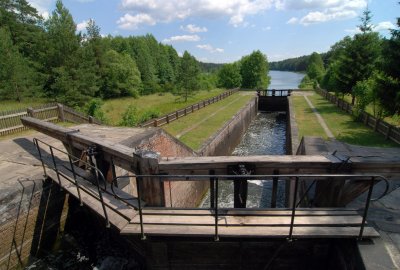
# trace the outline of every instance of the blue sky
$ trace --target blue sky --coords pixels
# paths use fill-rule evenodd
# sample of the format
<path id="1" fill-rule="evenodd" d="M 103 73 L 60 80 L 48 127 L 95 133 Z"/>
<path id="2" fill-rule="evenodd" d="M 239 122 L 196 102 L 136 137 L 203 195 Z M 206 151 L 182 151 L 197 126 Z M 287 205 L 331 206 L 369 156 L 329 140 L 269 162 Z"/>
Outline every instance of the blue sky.
<path id="1" fill-rule="evenodd" d="M 186 49 L 199 60 L 206 62 L 222 63 L 235 61 L 257 49 L 267 55 L 269 62 L 309 54 L 313 52 L 325 52 L 335 43 L 347 35 L 353 35 L 359 22 L 359 17 L 368 5 L 373 15 L 373 23 L 382 36 L 389 36 L 388 28 L 395 28 L 396 17 L 400 17 L 400 6 L 397 0 L 63 0 L 64 5 L 70 10 L 78 29 L 84 31 L 86 22 L 90 19 L 94 19 L 99 26 L 103 35 L 123 35 L 121 36 L 152 34 L 161 42 L 173 45 L 180 54 Z M 28 0 L 44 17 L 48 16 L 55 7 L 55 0 Z"/>

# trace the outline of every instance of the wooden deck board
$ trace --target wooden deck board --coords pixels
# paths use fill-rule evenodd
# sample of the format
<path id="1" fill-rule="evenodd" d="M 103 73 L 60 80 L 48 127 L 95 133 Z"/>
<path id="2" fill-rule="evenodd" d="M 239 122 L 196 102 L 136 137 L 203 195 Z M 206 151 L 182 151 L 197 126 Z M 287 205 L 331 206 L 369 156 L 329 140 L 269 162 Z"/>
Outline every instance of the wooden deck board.
<path id="1" fill-rule="evenodd" d="M 281 227 L 259 226 L 250 227 L 242 226 L 237 227 L 231 226 L 218 226 L 218 232 L 219 236 L 228 237 L 241 237 L 264 238 L 276 238 L 287 237 L 289 234 L 289 227 Z M 146 235 L 157 236 L 178 236 L 213 237 L 215 234 L 215 228 L 212 226 L 193 226 L 171 225 L 166 225 L 162 226 L 158 225 L 144 225 L 144 232 Z M 358 237 L 360 229 L 357 227 L 317 227 L 294 227 L 293 233 L 293 237 L 298 238 L 353 238 Z M 129 224 L 120 231 L 122 235 L 140 234 L 140 225 L 136 224 Z M 364 237 L 368 238 L 380 236 L 378 233 L 373 227 L 366 227 L 364 231 Z"/>
<path id="2" fill-rule="evenodd" d="M 247 226 L 264 225 L 262 226 L 290 225 L 291 221 L 291 216 L 273 216 L 269 217 L 251 216 L 220 216 L 218 220 L 219 225 L 228 226 Z M 170 224 L 189 225 L 215 225 L 215 218 L 212 216 L 173 216 L 143 215 L 143 222 L 146 224 L 155 224 L 166 225 Z M 353 226 L 361 224 L 362 220 L 361 216 L 321 216 L 307 217 L 301 216 L 295 218 L 295 225 L 316 226 L 325 226 L 329 225 L 334 226 L 340 224 L 340 226 Z M 139 216 L 137 216 L 129 223 L 139 223 Z"/>
<path id="3" fill-rule="evenodd" d="M 109 195 L 104 194 L 104 201 L 106 206 L 106 210 L 110 223 L 116 227 L 120 230 L 126 226 L 129 222 L 129 218 L 127 218 L 123 215 L 120 214 L 120 211 L 116 211 L 121 205 L 114 205 L 112 201 L 116 200 Z M 97 198 L 93 196 L 92 192 L 82 187 L 80 190 L 82 201 L 82 203 L 89 207 L 92 210 L 105 219 L 105 214 L 101 202 Z M 79 200 L 78 192 L 76 186 L 66 179 L 60 176 L 61 186 L 69 193 Z M 58 180 L 55 172 L 49 169 L 48 174 L 58 185 Z M 136 215 L 136 211 L 130 208 L 130 214 L 125 214 L 132 218 Z M 110 197 L 113 199 L 111 201 Z"/>

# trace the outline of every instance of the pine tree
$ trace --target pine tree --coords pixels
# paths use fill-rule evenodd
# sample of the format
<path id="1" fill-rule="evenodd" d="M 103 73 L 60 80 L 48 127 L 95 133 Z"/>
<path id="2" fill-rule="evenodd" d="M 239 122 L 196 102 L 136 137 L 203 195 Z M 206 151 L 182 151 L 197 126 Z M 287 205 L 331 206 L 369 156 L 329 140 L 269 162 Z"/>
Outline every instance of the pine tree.
<path id="1" fill-rule="evenodd" d="M 180 91 L 180 95 L 183 97 L 185 102 L 187 101 L 189 96 L 193 95 L 195 91 L 199 89 L 199 79 L 198 77 L 200 73 L 200 68 L 197 60 L 186 51 L 185 51 L 180 62 L 180 65 L 178 75 L 178 83 Z"/>

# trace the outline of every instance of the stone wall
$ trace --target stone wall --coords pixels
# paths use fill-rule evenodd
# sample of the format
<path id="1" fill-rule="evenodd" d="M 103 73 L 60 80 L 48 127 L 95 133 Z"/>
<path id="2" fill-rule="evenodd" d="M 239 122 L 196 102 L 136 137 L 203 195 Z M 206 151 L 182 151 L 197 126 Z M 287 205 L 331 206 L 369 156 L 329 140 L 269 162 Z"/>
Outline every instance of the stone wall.
<path id="1" fill-rule="evenodd" d="M 252 121 L 256 117 L 258 110 L 258 99 L 259 98 L 255 97 L 249 101 L 249 103 L 236 114 L 218 131 L 211 137 L 206 141 L 198 152 L 202 156 L 219 156 L 230 155 L 238 144 Z"/>
<path id="2" fill-rule="evenodd" d="M 38 255 L 42 250 L 51 248 L 59 232 L 63 230 L 68 211 L 67 196 L 62 190 L 49 179 L 45 180 L 40 175 L 29 179 L 19 179 L 19 185 L 0 198 L 0 233 L 1 237 L 0 252 L 0 269 L 11 269 L 23 267 L 29 259 L 31 255 Z"/>

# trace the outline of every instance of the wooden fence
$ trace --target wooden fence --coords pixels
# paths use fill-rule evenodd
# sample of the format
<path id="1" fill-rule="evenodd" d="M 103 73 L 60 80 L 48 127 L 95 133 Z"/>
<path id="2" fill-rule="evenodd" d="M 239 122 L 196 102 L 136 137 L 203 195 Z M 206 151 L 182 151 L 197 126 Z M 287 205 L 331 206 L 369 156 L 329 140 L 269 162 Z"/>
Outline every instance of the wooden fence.
<path id="1" fill-rule="evenodd" d="M 384 121 L 376 118 L 372 115 L 366 112 L 362 112 L 359 117 L 359 121 L 363 122 L 366 126 L 370 127 L 375 131 L 384 135 L 386 139 L 389 139 L 399 144 L 400 144 L 400 130 L 399 128 Z M 353 105 L 334 95 L 325 90 L 321 89 L 314 90 L 326 99 L 335 104 L 336 106 L 352 115 L 353 113 Z"/>
<path id="2" fill-rule="evenodd" d="M 156 127 L 164 125 L 176 120 L 202 108 L 226 98 L 237 92 L 240 88 L 234 88 L 236 89 L 229 90 L 219 95 L 199 102 L 195 104 L 193 104 L 185 108 L 169 113 L 158 118 L 147 121 L 145 123 L 141 124 L 141 127 Z"/>
<path id="3" fill-rule="evenodd" d="M 38 106 L 25 109 L 20 109 L 0 112 L 0 136 L 2 136 L 15 133 L 30 129 L 23 125 L 21 121 L 21 117 L 28 116 L 36 118 L 42 120 L 50 122 L 63 122 L 65 121 L 75 123 L 90 123 L 101 124 L 100 121 L 90 116 L 85 116 L 84 114 L 77 111 L 67 106 L 57 103 L 51 103 Z"/>

